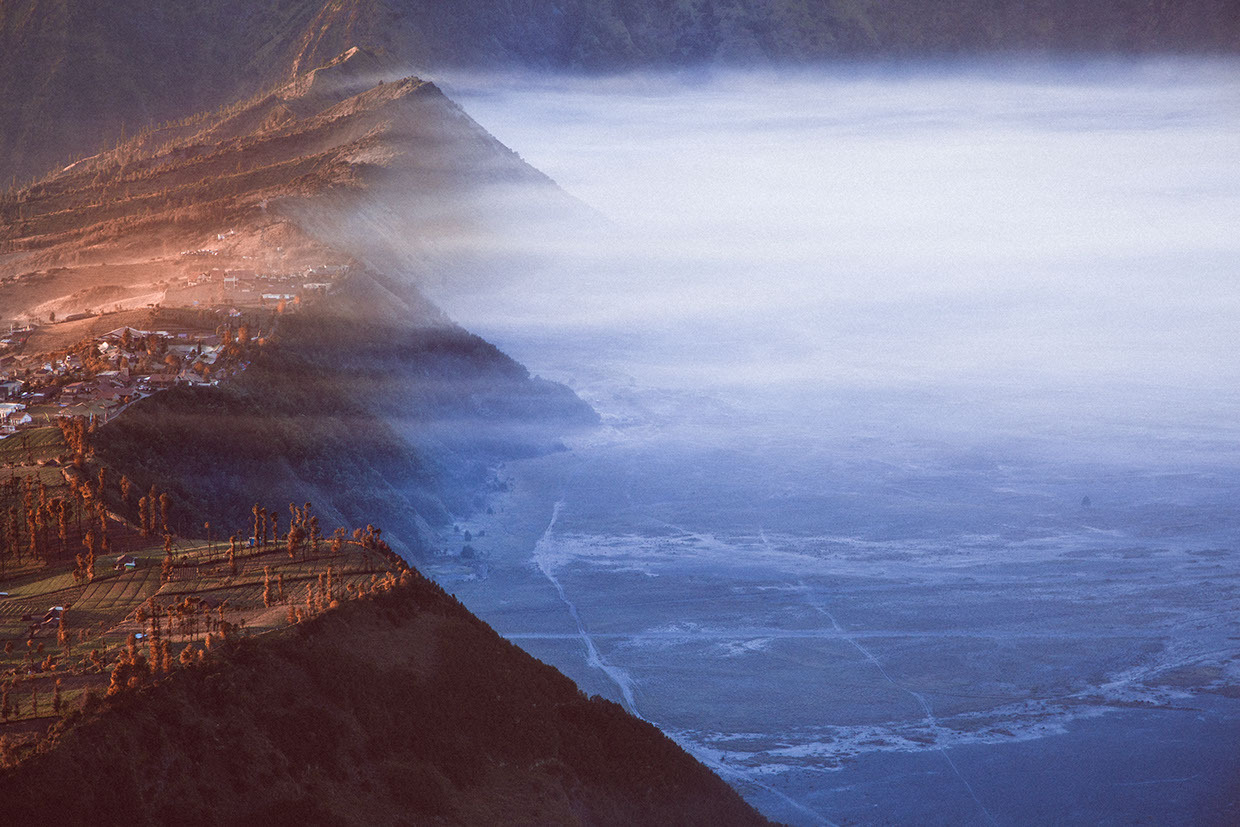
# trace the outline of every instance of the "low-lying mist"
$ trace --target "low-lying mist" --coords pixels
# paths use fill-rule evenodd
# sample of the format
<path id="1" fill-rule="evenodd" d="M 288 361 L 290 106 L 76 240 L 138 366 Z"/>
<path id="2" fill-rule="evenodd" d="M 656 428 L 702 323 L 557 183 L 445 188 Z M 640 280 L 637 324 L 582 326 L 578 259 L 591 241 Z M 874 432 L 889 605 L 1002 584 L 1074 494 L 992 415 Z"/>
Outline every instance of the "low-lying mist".
<path id="1" fill-rule="evenodd" d="M 1119 436 L 1151 447 L 1151 433 L 1185 447 L 1182 437 L 1236 427 L 1240 341 L 1240 233 L 1240 64 L 1219 61 L 837 68 L 811 72 L 581 78 L 449 78 L 441 84 L 479 123 L 607 220 L 599 232 L 526 227 L 498 243 L 514 265 L 468 288 L 442 288 L 433 294 L 454 318 L 494 340 L 539 372 L 584 386 L 604 373 L 639 387 L 698 391 L 757 412 L 779 411 L 824 430 L 865 428 L 984 441 L 1040 433 L 1091 445 Z M 506 190 L 503 212 L 522 215 L 520 196 Z M 454 242 L 475 249 L 478 235 Z"/>
<path id="2" fill-rule="evenodd" d="M 493 514 L 472 517 L 469 559 L 442 558 L 435 575 L 505 636 L 670 733 L 774 819 L 790 824 L 1225 821 L 1218 793 L 1235 775 L 1238 498 L 1240 494 L 1239 294 L 1240 214 L 1240 64 L 1203 62 L 833 68 L 815 72 L 595 79 L 457 79 L 444 85 L 473 117 L 603 218 L 564 229 L 545 219 L 545 193 L 492 192 L 497 232 L 438 237 L 439 252 L 491 267 L 428 287 L 449 314 L 543 375 L 569 383 L 612 425 L 565 439 L 573 450 L 506 465 Z"/>

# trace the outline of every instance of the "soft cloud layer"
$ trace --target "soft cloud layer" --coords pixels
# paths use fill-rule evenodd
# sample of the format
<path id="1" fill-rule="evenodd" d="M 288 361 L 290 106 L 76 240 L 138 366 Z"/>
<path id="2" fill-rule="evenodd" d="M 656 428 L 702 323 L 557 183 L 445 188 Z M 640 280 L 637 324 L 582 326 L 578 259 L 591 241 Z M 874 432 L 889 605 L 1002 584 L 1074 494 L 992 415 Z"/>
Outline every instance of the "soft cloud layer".
<path id="1" fill-rule="evenodd" d="M 1164 62 L 1079 66 L 971 66 L 827 71 L 794 75 L 718 75 L 706 78 L 450 79 L 443 84 L 482 125 L 615 224 L 611 232 L 526 233 L 506 243 L 528 269 L 463 294 L 443 290 L 438 297 L 451 314 L 535 366 L 565 379 L 605 364 L 632 376 L 639 386 L 690 387 L 740 398 L 838 404 L 841 393 L 860 391 L 951 400 L 951 410 L 918 414 L 968 432 L 985 425 L 1040 428 L 1070 413 L 1096 432 L 1131 418 L 1144 423 L 1234 423 L 1240 375 L 1240 193 L 1240 65 L 1223 62 Z M 962 393 L 976 402 L 960 414 Z"/>

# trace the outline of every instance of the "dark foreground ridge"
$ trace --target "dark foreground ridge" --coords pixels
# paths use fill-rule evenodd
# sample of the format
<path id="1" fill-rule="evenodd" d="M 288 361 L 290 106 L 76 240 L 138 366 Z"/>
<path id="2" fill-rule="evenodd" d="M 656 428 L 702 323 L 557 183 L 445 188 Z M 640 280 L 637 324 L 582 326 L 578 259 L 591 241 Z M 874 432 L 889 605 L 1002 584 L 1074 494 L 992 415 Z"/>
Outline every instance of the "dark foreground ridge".
<path id="1" fill-rule="evenodd" d="M 630 716 L 613 702 L 584 696 L 569 679 L 506 641 L 434 584 L 411 570 L 389 589 L 349 601 L 310 621 L 262 637 L 248 638 L 153 687 L 121 693 L 89 713 L 75 712 L 57 726 L 38 754 L 0 774 L 0 793 L 7 823 L 41 823 L 54 811 L 57 824 L 538 824 L 766 824 L 735 791 L 651 725 Z"/>

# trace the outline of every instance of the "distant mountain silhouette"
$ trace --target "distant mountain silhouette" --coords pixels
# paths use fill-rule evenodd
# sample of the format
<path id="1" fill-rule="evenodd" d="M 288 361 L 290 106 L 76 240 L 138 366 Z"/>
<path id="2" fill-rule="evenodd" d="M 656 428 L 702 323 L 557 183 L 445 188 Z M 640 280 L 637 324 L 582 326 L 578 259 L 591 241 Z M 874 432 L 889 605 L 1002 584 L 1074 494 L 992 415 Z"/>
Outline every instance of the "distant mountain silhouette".
<path id="1" fill-rule="evenodd" d="M 248 95 L 321 65 L 353 45 L 382 54 L 395 74 L 456 66 L 605 70 L 639 66 L 680 66 L 704 63 L 796 63 L 861 56 L 917 56 L 1039 51 L 1085 53 L 1236 52 L 1240 47 L 1240 5 L 1232 0 L 958 0 L 951 2 L 916 0 L 680 0 L 481 0 L 448 3 L 430 0 L 296 0 L 275 4 L 220 0 L 203 4 L 132 0 L 101 4 L 76 0 L 17 0 L 0 5 L 0 181 L 22 180 L 99 149 L 151 123 L 174 119 Z"/>

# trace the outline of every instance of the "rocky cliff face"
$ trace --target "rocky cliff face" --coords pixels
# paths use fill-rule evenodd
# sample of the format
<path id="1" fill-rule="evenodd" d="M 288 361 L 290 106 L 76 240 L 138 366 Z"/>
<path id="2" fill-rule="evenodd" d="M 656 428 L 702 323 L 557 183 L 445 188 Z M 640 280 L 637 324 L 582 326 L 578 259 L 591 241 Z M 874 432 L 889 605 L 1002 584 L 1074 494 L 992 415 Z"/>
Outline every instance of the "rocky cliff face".
<path id="1" fill-rule="evenodd" d="M 462 4 L 429 0 L 292 0 L 264 5 L 228 0 L 206 4 L 169 4 L 146 0 L 104 4 L 73 0 L 15 0 L 0 7 L 0 175 L 24 179 L 99 150 L 144 127 L 226 103 L 304 73 L 356 45 L 389 59 L 394 73 L 457 66 L 602 70 L 647 65 L 681 66 L 709 61 L 794 63 L 853 56 L 902 56 L 1006 52 L 1147 53 L 1189 50 L 1234 53 L 1240 46 L 1240 9 L 1228 0 L 1039 0 L 965 0 L 961 2 L 842 0 L 809 3 L 804 0 L 478 0 Z"/>

